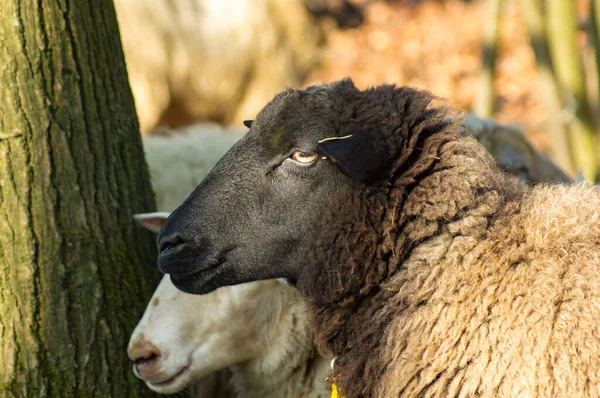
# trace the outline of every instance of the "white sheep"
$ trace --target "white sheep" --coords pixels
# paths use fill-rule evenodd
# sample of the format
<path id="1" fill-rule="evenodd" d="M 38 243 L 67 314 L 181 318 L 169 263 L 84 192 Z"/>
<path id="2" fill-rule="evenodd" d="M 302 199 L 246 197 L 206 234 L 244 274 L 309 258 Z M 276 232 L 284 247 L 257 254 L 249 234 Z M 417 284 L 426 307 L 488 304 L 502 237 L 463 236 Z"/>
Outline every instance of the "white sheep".
<path id="1" fill-rule="evenodd" d="M 297 86 L 317 59 L 318 32 L 301 0 L 143 0 L 116 0 L 115 4 L 129 76 L 142 132 L 148 132 L 160 125 L 177 126 L 200 120 L 211 120 L 225 123 L 240 122 L 245 118 L 252 117 L 275 93 L 287 86 Z"/>

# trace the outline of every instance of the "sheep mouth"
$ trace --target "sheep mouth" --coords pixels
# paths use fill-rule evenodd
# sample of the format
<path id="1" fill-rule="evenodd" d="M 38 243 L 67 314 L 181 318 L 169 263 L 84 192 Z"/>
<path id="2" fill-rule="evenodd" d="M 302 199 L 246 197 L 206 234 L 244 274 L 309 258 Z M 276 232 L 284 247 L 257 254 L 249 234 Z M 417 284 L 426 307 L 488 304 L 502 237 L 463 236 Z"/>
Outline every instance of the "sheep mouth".
<path id="1" fill-rule="evenodd" d="M 235 247 L 228 247 L 220 252 L 219 255 L 215 256 L 215 260 L 205 263 L 202 268 L 184 275 L 175 275 L 171 274 L 171 282 L 180 290 L 187 293 L 196 294 L 204 294 L 212 291 L 219 287 L 214 282 L 216 277 L 222 270 L 227 263 L 227 254 L 231 252 Z"/>
<path id="2" fill-rule="evenodd" d="M 184 373 L 186 373 L 189 368 L 189 364 L 185 366 L 173 375 L 167 378 L 160 381 L 153 381 L 147 380 L 145 381 L 153 387 L 158 388 L 165 387 L 175 382 L 181 378 Z"/>
<path id="3" fill-rule="evenodd" d="M 212 275 L 217 269 L 223 265 L 224 261 L 220 261 L 213 264 L 208 265 L 208 266 L 196 271 L 194 271 L 188 274 L 180 276 L 171 275 L 171 279 L 174 283 L 177 282 L 183 282 L 187 280 L 194 280 L 204 279 L 204 277 Z"/>

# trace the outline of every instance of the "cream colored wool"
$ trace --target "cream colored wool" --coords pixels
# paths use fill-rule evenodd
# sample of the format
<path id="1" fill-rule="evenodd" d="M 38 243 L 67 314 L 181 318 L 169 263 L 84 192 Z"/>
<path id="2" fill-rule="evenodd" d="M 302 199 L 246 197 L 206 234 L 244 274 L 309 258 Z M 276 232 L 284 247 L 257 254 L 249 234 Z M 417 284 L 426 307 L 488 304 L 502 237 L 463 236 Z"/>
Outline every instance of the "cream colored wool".
<path id="1" fill-rule="evenodd" d="M 600 191 L 597 187 L 527 185 L 500 171 L 486 149 L 469 135 L 456 111 L 439 105 L 429 93 L 404 87 L 384 86 L 359 92 L 347 79 L 317 91 L 330 104 L 339 136 L 358 125 L 384 147 L 389 162 L 379 175 L 341 189 L 342 194 L 332 193 L 318 221 L 314 242 L 309 243 L 308 261 L 298 266 L 297 286 L 309 299 L 318 344 L 332 351 L 336 359 L 332 377 L 341 395 L 348 398 L 399 397 L 600 397 Z M 316 97 L 311 90 L 300 92 L 288 91 L 273 102 L 285 111 L 281 115 L 306 113 L 318 121 L 303 105 Z M 260 113 L 257 124 L 263 123 Z"/>
<path id="2" fill-rule="evenodd" d="M 382 286 L 396 301 L 409 300 L 415 303 L 427 296 L 429 303 L 420 307 L 414 306 L 404 315 L 395 319 L 387 330 L 383 355 L 395 364 L 381 382 L 378 397 L 389 397 L 392 391 L 403 391 L 400 396 L 563 397 L 600 397 L 600 194 L 597 188 L 579 186 L 540 186 L 527 194 L 521 207 L 507 211 L 497 223 L 500 227 L 484 233 L 485 218 L 471 217 L 449 227 L 449 231 L 420 246 L 405 264 L 406 272 L 397 274 Z M 489 203 L 491 212 L 503 203 Z"/>

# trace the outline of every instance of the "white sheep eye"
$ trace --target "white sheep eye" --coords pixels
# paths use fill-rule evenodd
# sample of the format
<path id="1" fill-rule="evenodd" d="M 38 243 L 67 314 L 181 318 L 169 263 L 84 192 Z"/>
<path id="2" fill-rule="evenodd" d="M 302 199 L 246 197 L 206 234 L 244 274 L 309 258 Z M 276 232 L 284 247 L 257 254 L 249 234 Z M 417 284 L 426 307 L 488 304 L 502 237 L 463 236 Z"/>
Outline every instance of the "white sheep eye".
<path id="1" fill-rule="evenodd" d="M 291 158 L 295 161 L 299 163 L 305 164 L 309 164 L 315 162 L 319 156 L 315 154 L 312 154 L 300 151 L 297 151 L 292 154 Z"/>

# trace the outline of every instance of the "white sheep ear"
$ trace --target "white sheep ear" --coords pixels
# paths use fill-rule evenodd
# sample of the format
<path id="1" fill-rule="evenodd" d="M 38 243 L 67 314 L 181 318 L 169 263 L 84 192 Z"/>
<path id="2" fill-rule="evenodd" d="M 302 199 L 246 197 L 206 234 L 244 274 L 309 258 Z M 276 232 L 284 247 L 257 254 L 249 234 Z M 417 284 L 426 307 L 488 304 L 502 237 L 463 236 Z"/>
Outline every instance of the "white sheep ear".
<path id="1" fill-rule="evenodd" d="M 150 213 L 141 213 L 133 215 L 134 220 L 141 226 L 154 233 L 158 233 L 160 229 L 170 214 L 169 212 L 154 212 Z"/>

